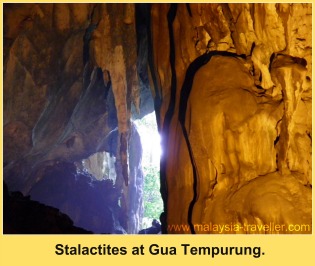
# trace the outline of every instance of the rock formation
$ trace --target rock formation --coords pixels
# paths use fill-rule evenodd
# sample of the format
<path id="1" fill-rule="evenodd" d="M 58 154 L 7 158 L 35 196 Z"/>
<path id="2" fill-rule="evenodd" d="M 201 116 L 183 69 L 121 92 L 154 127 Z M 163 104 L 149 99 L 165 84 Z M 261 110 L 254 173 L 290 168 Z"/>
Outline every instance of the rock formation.
<path id="1" fill-rule="evenodd" d="M 141 207 L 137 206 L 135 210 L 128 210 L 130 193 L 141 198 L 141 182 L 136 191 L 128 183 L 140 183 L 136 179 L 142 180 L 142 176 L 130 175 L 136 180 L 128 180 L 128 141 L 133 138 L 130 125 L 131 101 L 139 111 L 140 90 L 151 91 L 148 87 L 138 85 L 137 74 L 137 49 L 134 16 L 134 5 L 70 4 L 6 4 L 4 8 L 4 39 L 4 137 L 5 141 L 4 150 L 5 180 L 12 191 L 18 190 L 25 194 L 29 194 L 34 186 L 43 178 L 46 167 L 53 167 L 60 162 L 77 163 L 98 152 L 107 152 L 116 158 L 115 168 L 117 176 L 115 186 L 124 191 L 121 208 L 127 213 L 133 211 L 141 218 Z M 136 228 L 128 232 L 135 233 L 139 230 L 138 223 Z M 120 13 L 123 8 L 126 13 Z"/>
<path id="2" fill-rule="evenodd" d="M 311 225 L 312 187 L 312 86 L 312 8 L 311 4 L 230 4 L 211 3 L 205 4 L 4 4 L 4 179 L 11 191 L 19 190 L 26 196 L 47 177 L 47 169 L 65 165 L 78 168 L 82 160 L 91 160 L 90 155 L 106 152 L 115 159 L 115 176 L 114 187 L 120 191 L 119 206 L 127 219 L 113 218 L 129 233 L 137 232 L 142 213 L 142 194 L 141 147 L 137 133 L 131 122 L 155 109 L 158 126 L 162 138 L 161 179 L 161 194 L 164 201 L 164 212 L 161 217 L 163 233 L 216 233 L 202 229 L 204 225 L 215 224 L 260 225 L 275 223 L 283 225 Z M 225 233 L 252 233 L 244 230 L 231 231 Z M 279 233 L 306 233 L 283 230 Z"/>
<path id="3" fill-rule="evenodd" d="M 307 33 L 311 30 L 311 6 L 307 4 L 200 4 L 180 5 L 152 5 L 152 36 L 154 63 L 154 78 L 158 88 L 161 105 L 160 112 L 165 153 L 162 161 L 161 178 L 164 183 L 168 233 L 185 232 L 183 228 L 178 231 L 173 225 L 189 225 L 191 233 L 196 231 L 196 225 L 211 224 L 265 224 L 272 222 L 283 224 L 311 224 L 311 66 L 311 35 Z"/>
<path id="4" fill-rule="evenodd" d="M 32 200 L 28 197 L 23 196 L 20 192 L 15 192 L 9 193 L 7 186 L 4 184 L 3 195 L 3 210 L 4 216 L 3 225 L 3 234 L 19 234 L 23 233 L 30 234 L 49 234 L 47 233 L 56 234 L 91 234 L 92 232 L 73 226 L 73 222 L 67 215 L 63 214 L 57 209 Z"/>

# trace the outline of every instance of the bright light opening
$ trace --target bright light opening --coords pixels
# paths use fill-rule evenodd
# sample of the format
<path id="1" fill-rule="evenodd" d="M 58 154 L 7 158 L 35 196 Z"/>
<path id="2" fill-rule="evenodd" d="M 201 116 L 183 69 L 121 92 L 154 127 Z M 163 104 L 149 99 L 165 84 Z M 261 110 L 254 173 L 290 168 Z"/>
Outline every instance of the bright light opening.
<path id="1" fill-rule="evenodd" d="M 134 121 L 140 136 L 143 149 L 143 155 L 142 162 L 143 166 L 150 166 L 148 165 L 159 167 L 160 165 L 161 147 L 160 142 L 161 142 L 157 127 L 156 120 L 154 111 L 141 119 Z"/>
<path id="2" fill-rule="evenodd" d="M 142 163 L 144 175 L 144 186 L 143 193 L 144 211 L 144 215 L 142 224 L 142 228 L 146 228 L 151 227 L 153 218 L 159 220 L 160 215 L 163 210 L 163 203 L 160 192 L 160 167 L 161 147 L 160 143 L 161 141 L 160 136 L 158 132 L 156 121 L 155 113 L 153 112 L 146 116 L 141 119 L 134 121 L 140 136 L 143 150 Z"/>

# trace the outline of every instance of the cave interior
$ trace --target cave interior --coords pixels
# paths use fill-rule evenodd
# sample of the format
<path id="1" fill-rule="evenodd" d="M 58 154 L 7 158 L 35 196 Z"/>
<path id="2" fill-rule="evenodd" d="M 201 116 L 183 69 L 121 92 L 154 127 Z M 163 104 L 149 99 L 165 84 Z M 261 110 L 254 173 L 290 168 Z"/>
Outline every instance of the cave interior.
<path id="1" fill-rule="evenodd" d="M 144 4 L 124 3 L 87 3 L 83 4 L 57 3 L 5 3 L 3 7 L 3 182 L 4 234 L 137 234 L 141 230 L 144 211 L 144 194 L 143 145 L 135 123 L 153 111 L 161 139 L 162 154 L 159 163 L 159 191 L 164 205 L 160 217 L 152 222 L 152 229 L 141 233 L 187 234 L 236 233 L 247 234 L 268 233 L 312 233 L 312 5 L 307 3 L 151 3 Z"/>

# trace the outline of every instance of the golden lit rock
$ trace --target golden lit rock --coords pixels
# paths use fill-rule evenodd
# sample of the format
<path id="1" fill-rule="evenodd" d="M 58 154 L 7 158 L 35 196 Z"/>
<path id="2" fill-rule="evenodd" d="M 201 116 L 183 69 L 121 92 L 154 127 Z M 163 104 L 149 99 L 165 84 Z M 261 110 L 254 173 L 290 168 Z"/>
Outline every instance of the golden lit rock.
<path id="1" fill-rule="evenodd" d="M 56 179 L 61 188 L 68 188 L 76 174 L 84 176 L 86 169 L 91 168 L 90 174 L 101 178 L 106 175 L 102 165 L 105 154 L 111 165 L 109 173 L 115 171 L 115 178 L 105 178 L 104 185 L 109 196 L 105 201 L 114 204 L 106 214 L 111 220 L 106 225 L 112 233 L 121 226 L 120 232 L 137 233 L 141 222 L 143 175 L 141 165 L 142 150 L 139 136 L 131 121 L 155 109 L 159 130 L 162 138 L 161 179 L 161 192 L 165 209 L 161 217 L 163 233 L 218 233 L 202 229 L 201 225 L 215 225 L 232 224 L 245 227 L 237 231 L 230 230 L 223 233 L 311 233 L 286 230 L 293 224 L 312 225 L 312 160 L 312 4 L 266 3 L 132 4 L 73 4 L 58 4 L 4 4 L 4 179 L 10 190 L 21 190 L 25 195 L 35 191 L 40 196 L 46 182 L 56 185 L 52 177 L 54 173 L 61 173 L 73 179 Z M 78 220 L 80 210 L 71 208 L 71 202 L 65 201 L 62 206 Z M 279 231 L 259 230 L 255 227 L 272 224 L 283 225 Z M 187 225 L 190 230 L 176 229 L 171 225 Z M 100 218 L 96 216 L 93 228 L 97 227 Z M 255 230 L 246 230 L 252 225 Z"/>

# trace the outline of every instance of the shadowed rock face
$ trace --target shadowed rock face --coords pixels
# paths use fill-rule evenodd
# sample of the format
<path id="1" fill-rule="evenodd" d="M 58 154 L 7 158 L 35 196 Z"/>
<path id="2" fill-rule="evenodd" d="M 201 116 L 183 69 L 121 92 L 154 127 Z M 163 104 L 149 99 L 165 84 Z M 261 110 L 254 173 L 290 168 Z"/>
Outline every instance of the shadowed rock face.
<path id="1" fill-rule="evenodd" d="M 312 71 L 311 4 L 157 4 L 145 5 L 123 4 L 4 4 L 4 178 L 11 191 L 21 190 L 25 195 L 36 189 L 39 194 L 41 182 L 47 178 L 47 170 L 58 165 L 72 165 L 98 152 L 108 152 L 116 158 L 115 170 L 116 174 L 115 188 L 119 190 L 122 212 L 128 216 L 122 225 L 128 233 L 137 233 L 142 210 L 142 195 L 141 146 L 138 135 L 130 121 L 131 116 L 138 118 L 155 109 L 160 133 L 162 137 L 163 155 L 161 162 L 161 192 L 166 209 L 162 217 L 162 231 L 170 233 L 209 233 L 193 225 L 212 224 L 264 224 L 272 222 L 283 224 L 311 224 L 311 197 L 312 99 L 311 76 Z M 176 230 L 171 225 L 187 225 L 190 230 Z"/>
<path id="2" fill-rule="evenodd" d="M 119 205 L 119 200 L 121 197 L 121 191 L 115 187 L 112 180 L 108 179 L 99 181 L 94 178 L 83 173 L 78 173 L 73 164 L 67 163 L 59 163 L 50 167 L 46 167 L 43 177 L 39 182 L 34 185 L 30 192 L 31 199 L 41 202 L 49 206 L 53 206 L 59 209 L 62 213 L 66 213 L 72 220 L 75 226 L 81 227 L 92 232 L 100 234 L 126 233 L 123 228 L 127 228 L 127 216 Z"/>
<path id="3" fill-rule="evenodd" d="M 4 215 L 3 226 L 3 230 L 4 234 L 90 234 L 93 232 L 74 226 L 72 220 L 66 215 L 62 213 L 57 209 L 40 203 L 22 195 L 20 192 L 9 192 L 7 187 L 4 183 L 3 210 Z"/>
<path id="4" fill-rule="evenodd" d="M 133 140 L 137 132 L 131 129 L 130 119 L 132 101 L 134 105 L 133 112 L 139 111 L 138 117 L 145 115 L 144 111 L 140 112 L 138 107 L 143 106 L 147 113 L 154 108 L 145 106 L 152 103 L 152 97 L 148 100 L 148 80 L 138 80 L 137 69 L 137 59 L 136 28 L 134 16 L 134 5 L 46 4 L 9 4 L 4 7 L 5 18 L 4 35 L 5 42 L 4 55 L 4 117 L 4 136 L 5 140 L 4 149 L 5 180 L 12 191 L 18 190 L 27 195 L 44 177 L 45 170 L 63 162 L 72 164 L 81 161 L 98 152 L 107 152 L 116 157 L 115 171 L 117 176 L 115 186 L 122 191 L 122 208 L 126 213 L 133 212 L 135 216 L 141 217 L 142 208 L 137 205 L 142 204 L 141 200 L 129 210 L 129 193 L 141 197 L 142 175 L 132 173 L 128 176 L 128 167 L 141 168 L 141 153 L 139 152 L 140 159 L 133 159 L 131 166 L 128 160 L 129 140 Z M 139 220 L 134 218 L 136 225 L 131 226 L 132 230 L 124 229 L 133 234 L 139 230 Z M 145 94 L 140 105 L 140 93 Z M 137 183 L 139 188 L 127 185 Z M 135 141 L 135 147 L 140 143 Z M 119 12 L 124 9 L 124 13 Z"/>

